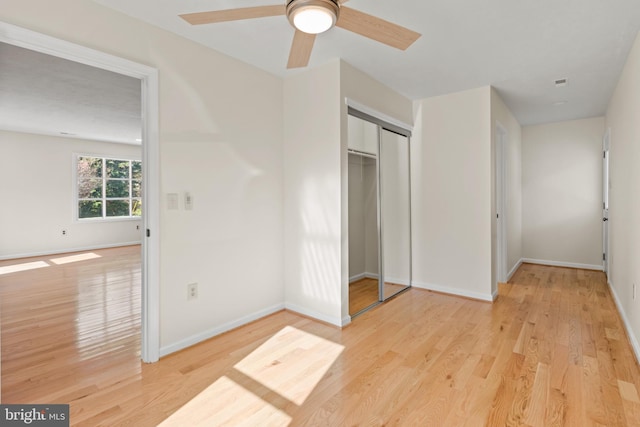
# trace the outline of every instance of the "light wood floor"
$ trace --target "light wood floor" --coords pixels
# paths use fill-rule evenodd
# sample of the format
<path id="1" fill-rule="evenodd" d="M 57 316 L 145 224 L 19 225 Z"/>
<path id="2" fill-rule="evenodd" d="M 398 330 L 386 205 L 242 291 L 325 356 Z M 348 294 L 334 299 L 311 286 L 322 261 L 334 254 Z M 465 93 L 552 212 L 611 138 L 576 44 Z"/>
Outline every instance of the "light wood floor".
<path id="1" fill-rule="evenodd" d="M 117 248 L 14 260 L 0 261 L 0 313 L 2 392 L 2 403 L 64 403 L 97 391 L 104 385 L 126 378 L 136 371 L 140 371 L 140 306 L 141 284 L 140 245 Z"/>
<path id="2" fill-rule="evenodd" d="M 124 351 L 109 343 L 108 335 L 49 329 L 53 319 L 75 305 L 64 305 L 67 295 L 33 303 L 42 337 L 52 336 L 48 358 L 29 349 L 34 340 L 19 339 L 27 315 L 13 321 L 5 312 L 5 299 L 11 296 L 3 289 L 2 357 L 12 359 L 12 352 L 19 352 L 23 363 L 3 364 L 3 403 L 22 402 L 71 403 L 71 424 L 87 426 L 157 426 L 168 427 L 228 425 L 267 426 L 301 425 L 318 426 L 388 425 L 393 426 L 640 426 L 640 373 L 602 273 L 524 264 L 509 283 L 501 286 L 499 300 L 492 304 L 412 289 L 358 317 L 351 325 L 343 330 L 283 311 L 170 356 L 153 365 L 142 365 L 135 350 Z M 61 347 L 73 347 L 71 336 L 94 341 L 88 361 L 69 348 L 70 363 L 59 360 L 66 357 Z M 0 274 L 0 286 L 5 290 L 14 280 Z M 17 331 L 5 338 L 6 322 Z"/>
<path id="3" fill-rule="evenodd" d="M 378 302 L 379 300 L 379 283 L 378 279 L 366 278 L 365 278 L 349 283 L 349 314 L 353 315 Z M 391 296 L 407 287 L 402 285 L 389 283 L 385 283 L 385 288 L 384 292 L 385 298 Z"/>

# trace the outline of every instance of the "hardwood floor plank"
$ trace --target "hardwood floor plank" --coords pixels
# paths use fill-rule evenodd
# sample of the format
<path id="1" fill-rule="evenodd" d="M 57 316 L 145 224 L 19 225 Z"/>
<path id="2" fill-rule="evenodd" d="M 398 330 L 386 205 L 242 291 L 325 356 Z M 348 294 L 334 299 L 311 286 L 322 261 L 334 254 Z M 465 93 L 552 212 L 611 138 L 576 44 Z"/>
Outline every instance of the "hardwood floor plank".
<path id="1" fill-rule="evenodd" d="M 549 389 L 548 394 L 547 405 L 545 413 L 545 427 L 556 427 L 563 426 L 565 417 L 566 407 L 566 396 L 558 389 L 553 387 Z"/>
<path id="2" fill-rule="evenodd" d="M 546 422 L 546 411 L 549 406 L 549 395 L 550 389 L 549 385 L 550 381 L 550 370 L 548 365 L 542 363 L 538 363 L 530 396 L 529 403 L 525 409 L 524 422 L 528 425 L 535 427 L 544 427 Z"/>
<path id="3" fill-rule="evenodd" d="M 570 427 L 578 427 L 588 425 L 584 405 L 583 407 L 582 392 L 583 383 L 582 380 L 582 368 L 570 363 L 567 369 L 567 374 L 561 390 L 567 398 L 565 414 L 564 425 Z"/>
<path id="4" fill-rule="evenodd" d="M 598 369 L 602 390 L 603 404 L 607 412 L 607 416 L 609 421 L 609 425 L 614 426 L 627 426 L 627 421 L 624 412 L 624 407 L 622 403 L 622 398 L 618 386 L 618 382 L 610 355 L 607 351 L 603 351 L 599 349 L 597 353 Z"/>
<path id="5" fill-rule="evenodd" d="M 586 414 L 589 421 L 605 425 L 609 424 L 608 416 L 603 404 L 603 398 L 598 363 L 597 359 L 589 356 L 583 356 L 583 375 L 582 380 L 587 386 L 583 388 L 583 393 L 582 398 L 586 405 Z"/>

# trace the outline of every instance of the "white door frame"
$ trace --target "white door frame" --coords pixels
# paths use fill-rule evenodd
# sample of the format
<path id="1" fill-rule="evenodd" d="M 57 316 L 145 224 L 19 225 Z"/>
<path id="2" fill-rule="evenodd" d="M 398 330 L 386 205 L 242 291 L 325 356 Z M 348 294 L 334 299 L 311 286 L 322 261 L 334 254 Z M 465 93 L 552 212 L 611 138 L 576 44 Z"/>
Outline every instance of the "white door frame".
<path id="1" fill-rule="evenodd" d="M 59 39 L 6 23 L 0 21 L 0 41 L 17 46 L 110 71 L 140 79 L 142 90 L 142 141 L 143 179 L 145 190 L 143 194 L 143 222 L 146 236 L 142 242 L 142 267 L 141 357 L 144 362 L 156 362 L 159 358 L 160 337 L 159 324 L 159 155 L 158 130 L 158 73 L 157 69 Z"/>
<path id="2" fill-rule="evenodd" d="M 603 237 L 603 270 L 607 275 L 610 267 L 609 238 L 609 230 L 610 226 L 609 221 L 609 177 L 610 133 L 610 128 L 607 128 L 603 137 L 603 209 L 602 213 L 603 223 L 602 231 Z"/>
<path id="3" fill-rule="evenodd" d="M 506 163 L 508 134 L 506 129 L 500 122 L 496 121 L 495 146 L 495 197 L 497 241 L 496 256 L 496 279 L 499 283 L 507 281 L 507 211 L 506 207 L 507 193 L 507 169 L 507 161 Z"/>

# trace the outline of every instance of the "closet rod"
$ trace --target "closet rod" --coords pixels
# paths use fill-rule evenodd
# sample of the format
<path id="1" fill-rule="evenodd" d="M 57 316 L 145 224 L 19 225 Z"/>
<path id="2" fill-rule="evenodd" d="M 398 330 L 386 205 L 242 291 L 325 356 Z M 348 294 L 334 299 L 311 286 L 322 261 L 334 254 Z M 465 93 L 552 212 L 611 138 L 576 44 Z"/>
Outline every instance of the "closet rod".
<path id="1" fill-rule="evenodd" d="M 364 152 L 352 149 L 348 149 L 348 152 L 352 154 L 359 155 L 365 157 L 376 159 L 377 159 L 377 155 Z"/>

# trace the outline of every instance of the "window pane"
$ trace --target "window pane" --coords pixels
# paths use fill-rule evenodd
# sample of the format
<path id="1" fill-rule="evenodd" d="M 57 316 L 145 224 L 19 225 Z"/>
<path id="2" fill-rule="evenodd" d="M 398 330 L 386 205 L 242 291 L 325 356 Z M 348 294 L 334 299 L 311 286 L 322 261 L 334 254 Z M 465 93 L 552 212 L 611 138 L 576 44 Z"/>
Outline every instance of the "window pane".
<path id="1" fill-rule="evenodd" d="M 129 216 L 129 200 L 106 200 L 106 216 L 109 217 Z"/>
<path id="2" fill-rule="evenodd" d="M 142 169 L 141 162 L 139 161 L 132 161 L 132 178 L 135 179 L 142 179 Z"/>
<path id="3" fill-rule="evenodd" d="M 129 197 L 129 181 L 119 180 L 107 180 L 106 185 L 106 198 L 116 198 Z"/>
<path id="4" fill-rule="evenodd" d="M 142 195 L 141 185 L 142 185 L 141 181 L 137 180 L 133 180 L 132 183 L 132 196 L 135 197 L 141 197 Z"/>
<path id="5" fill-rule="evenodd" d="M 98 199 L 102 198 L 102 179 L 88 179 L 84 180 L 78 180 L 78 198 L 98 198 Z"/>
<path id="6" fill-rule="evenodd" d="M 107 159 L 106 161 L 107 177 L 112 178 L 129 178 L 129 160 L 121 160 Z"/>
<path id="7" fill-rule="evenodd" d="M 77 173 L 78 179 L 97 178 L 102 177 L 102 158 L 84 157 L 79 157 L 77 164 Z"/>
<path id="8" fill-rule="evenodd" d="M 135 216 L 141 216 L 142 212 L 142 204 L 140 199 L 133 199 L 132 202 L 132 215 Z"/>
<path id="9" fill-rule="evenodd" d="M 78 210 L 79 214 L 79 218 L 91 218 L 102 217 L 102 200 L 96 200 L 94 201 L 79 201 Z"/>

